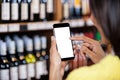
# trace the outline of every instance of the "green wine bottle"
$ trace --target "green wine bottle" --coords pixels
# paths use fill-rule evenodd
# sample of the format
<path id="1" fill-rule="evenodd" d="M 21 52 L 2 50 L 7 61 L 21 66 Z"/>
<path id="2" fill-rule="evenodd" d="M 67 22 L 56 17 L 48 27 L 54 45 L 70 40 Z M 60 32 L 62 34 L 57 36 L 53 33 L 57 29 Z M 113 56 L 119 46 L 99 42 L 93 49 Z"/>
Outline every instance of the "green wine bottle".
<path id="1" fill-rule="evenodd" d="M 26 80 L 34 80 L 35 78 L 35 65 L 36 59 L 33 53 L 33 44 L 32 39 L 28 38 L 29 37 L 24 37 L 24 39 L 26 50 L 26 54 L 25 59 L 27 63 L 27 67 L 28 79 Z"/>

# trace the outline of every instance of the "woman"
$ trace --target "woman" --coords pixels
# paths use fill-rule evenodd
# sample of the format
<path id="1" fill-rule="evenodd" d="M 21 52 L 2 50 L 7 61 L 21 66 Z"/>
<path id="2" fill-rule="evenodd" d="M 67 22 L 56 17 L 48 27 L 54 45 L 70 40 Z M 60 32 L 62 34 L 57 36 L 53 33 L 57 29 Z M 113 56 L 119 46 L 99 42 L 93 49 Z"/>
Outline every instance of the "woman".
<path id="1" fill-rule="evenodd" d="M 80 37 L 73 37 L 69 39 L 73 40 L 83 40 L 84 42 L 80 50 L 81 50 L 80 53 L 85 54 L 87 54 L 95 64 L 91 66 L 87 67 L 88 66 L 80 68 L 73 71 L 69 74 L 66 80 L 120 80 L 120 43 L 119 45 L 120 39 L 120 15 L 120 0 L 90 0 L 91 16 L 92 19 L 95 25 L 95 26 L 100 27 L 103 31 L 105 35 L 108 39 L 112 45 L 115 53 L 115 55 L 110 55 L 112 54 L 106 55 L 105 55 L 103 50 L 102 49 L 99 42 L 88 38 L 84 36 Z M 49 80 L 62 80 L 63 74 L 64 76 L 64 69 L 67 63 L 68 62 L 62 62 L 60 58 L 60 56 L 56 48 L 56 42 L 53 36 L 52 39 L 50 53 L 50 76 Z M 74 51 L 76 55 L 76 48 Z"/>

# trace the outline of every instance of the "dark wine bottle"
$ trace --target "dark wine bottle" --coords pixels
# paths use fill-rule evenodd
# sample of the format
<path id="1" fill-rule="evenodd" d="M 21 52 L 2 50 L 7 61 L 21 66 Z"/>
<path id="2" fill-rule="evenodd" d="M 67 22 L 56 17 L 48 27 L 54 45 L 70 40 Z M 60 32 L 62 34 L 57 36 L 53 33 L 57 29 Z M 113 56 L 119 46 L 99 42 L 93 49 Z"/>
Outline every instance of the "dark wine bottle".
<path id="1" fill-rule="evenodd" d="M 16 0 L 11 0 L 11 22 L 15 22 L 19 20 L 19 14 L 18 11 L 19 13 L 18 1 Z"/>
<path id="2" fill-rule="evenodd" d="M 27 0 L 28 6 L 28 21 L 31 21 L 31 1 L 33 0 Z"/>
<path id="3" fill-rule="evenodd" d="M 42 75 L 43 75 L 43 71 L 44 73 L 43 68 L 43 64 L 41 56 L 41 40 L 39 36 L 38 35 L 34 36 L 34 40 L 33 38 L 34 44 L 34 51 L 36 59 L 37 60 L 35 64 L 35 71 L 36 77 L 35 75 L 36 80 L 40 80 Z"/>
<path id="4" fill-rule="evenodd" d="M 68 0 L 64 0 L 63 3 L 63 7 L 62 5 L 63 9 L 63 20 L 69 19 L 69 5 Z"/>
<path id="5" fill-rule="evenodd" d="M 9 57 L 10 65 L 10 80 L 18 80 L 18 67 L 19 63 L 17 57 L 16 59 L 15 46 L 15 42 L 14 41 L 10 41 L 8 45 L 7 44 L 8 48 Z"/>
<path id="6" fill-rule="evenodd" d="M 21 3 L 21 20 L 22 22 L 27 21 L 28 21 L 29 13 L 28 9 L 28 5 L 27 0 L 22 0 Z"/>
<path id="7" fill-rule="evenodd" d="M 39 10 L 40 6 L 40 3 L 39 5 L 40 1 L 38 0 L 32 0 L 31 7 L 31 11 L 32 9 L 31 13 L 32 11 L 31 16 L 32 14 L 31 19 L 33 21 L 39 21 L 39 16 L 40 8 Z"/>
<path id="8" fill-rule="evenodd" d="M 46 51 L 47 49 L 47 40 L 46 36 L 42 36 L 40 37 L 41 39 L 42 44 L 41 46 L 42 52 L 41 50 L 41 55 L 42 67 L 43 68 L 42 71 L 43 69 L 42 73 L 43 71 L 41 78 L 41 80 L 48 80 L 48 76 L 47 63 L 48 56 Z"/>
<path id="9" fill-rule="evenodd" d="M 8 60 L 6 56 L 7 56 L 6 49 L 6 43 L 5 42 L 1 42 L 0 40 L 0 80 L 10 80 L 9 74 L 9 70 L 10 66 Z"/>
<path id="10" fill-rule="evenodd" d="M 18 0 L 18 15 L 19 13 L 18 18 L 18 22 L 22 21 L 21 20 L 21 0 Z"/>
<path id="11" fill-rule="evenodd" d="M 42 44 L 41 46 L 42 50 L 41 54 L 43 58 L 43 60 L 47 60 L 48 58 L 48 56 L 46 52 L 47 48 L 47 37 L 45 36 L 41 36 L 41 40 Z"/>
<path id="12" fill-rule="evenodd" d="M 75 14 L 75 18 L 81 18 L 82 16 L 82 11 L 81 0 L 74 0 L 74 8 Z"/>
<path id="13" fill-rule="evenodd" d="M 74 19 L 74 0 L 69 0 L 69 15 L 70 19 Z"/>
<path id="14" fill-rule="evenodd" d="M 36 59 L 33 53 L 33 44 L 32 39 L 26 36 L 23 37 L 25 45 L 26 53 L 25 59 L 27 63 L 27 74 L 28 72 L 27 80 L 35 80 L 35 65 Z"/>
<path id="15" fill-rule="evenodd" d="M 46 21 L 46 4 L 47 0 L 40 0 L 40 21 Z"/>
<path id="16" fill-rule="evenodd" d="M 46 16 L 48 21 L 51 20 L 55 19 L 54 18 L 54 6 L 53 2 L 55 1 L 52 0 L 47 0 L 47 7 Z"/>
<path id="17" fill-rule="evenodd" d="M 2 0 L 1 9 L 1 18 L 2 22 L 9 22 L 10 20 L 10 1 L 8 0 Z"/>
<path id="18" fill-rule="evenodd" d="M 22 39 L 17 39 L 16 42 L 17 51 L 17 55 L 19 60 L 19 65 L 18 69 L 19 73 L 19 80 L 27 80 L 27 63 L 25 59 L 24 50 L 24 44 Z"/>
<path id="19" fill-rule="evenodd" d="M 1 8 L 2 0 L 0 0 L 0 23 L 1 21 Z"/>

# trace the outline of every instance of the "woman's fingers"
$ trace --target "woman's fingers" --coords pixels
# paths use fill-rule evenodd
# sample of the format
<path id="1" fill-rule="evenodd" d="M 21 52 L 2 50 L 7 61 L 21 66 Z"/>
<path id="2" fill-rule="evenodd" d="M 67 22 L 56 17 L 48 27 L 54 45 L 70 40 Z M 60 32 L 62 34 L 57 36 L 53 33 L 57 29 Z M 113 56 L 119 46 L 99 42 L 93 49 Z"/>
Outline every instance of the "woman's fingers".
<path id="1" fill-rule="evenodd" d="M 80 55 L 81 54 L 83 61 L 83 66 L 86 66 L 87 64 L 87 59 L 85 55 L 82 51 L 81 49 Z"/>
<path id="2" fill-rule="evenodd" d="M 93 44 L 97 42 L 97 41 L 94 40 L 85 36 L 77 36 L 69 38 L 72 40 L 81 40 L 88 43 Z"/>
<path id="3" fill-rule="evenodd" d="M 93 62 L 95 62 L 94 59 L 96 58 L 96 54 L 92 51 L 87 48 L 88 47 L 82 46 L 81 51 L 90 57 Z"/>
<path id="4" fill-rule="evenodd" d="M 54 36 L 52 36 L 51 39 L 51 48 L 54 49 L 56 48 L 56 41 Z"/>
<path id="5" fill-rule="evenodd" d="M 52 35 L 51 39 L 51 43 L 50 54 L 50 60 L 51 64 L 57 66 L 58 68 L 61 63 L 61 59 L 59 54 L 56 48 L 56 41 L 54 37 Z"/>

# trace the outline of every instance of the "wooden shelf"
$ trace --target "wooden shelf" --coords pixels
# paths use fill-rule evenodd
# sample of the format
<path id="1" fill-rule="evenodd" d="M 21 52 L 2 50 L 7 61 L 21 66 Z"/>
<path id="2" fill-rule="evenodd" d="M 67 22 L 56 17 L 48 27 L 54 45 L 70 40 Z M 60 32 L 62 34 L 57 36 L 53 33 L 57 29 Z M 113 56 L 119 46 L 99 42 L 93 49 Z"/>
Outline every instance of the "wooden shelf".
<path id="1" fill-rule="evenodd" d="M 61 21 L 47 21 L 45 22 L 32 22 L 18 23 L 14 23 L 0 24 L 0 33 L 9 32 L 15 32 L 24 31 L 28 31 L 43 30 L 48 30 L 52 29 L 53 25 L 53 24 L 58 23 L 60 23 L 60 22 Z M 86 26 L 85 25 L 89 26 L 93 26 L 93 24 L 91 20 L 89 19 L 86 20 L 82 19 L 76 19 L 72 20 L 65 20 L 61 22 L 61 23 L 69 22 L 67 23 L 69 23 L 71 28 L 82 27 Z"/>

